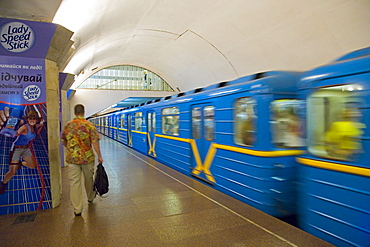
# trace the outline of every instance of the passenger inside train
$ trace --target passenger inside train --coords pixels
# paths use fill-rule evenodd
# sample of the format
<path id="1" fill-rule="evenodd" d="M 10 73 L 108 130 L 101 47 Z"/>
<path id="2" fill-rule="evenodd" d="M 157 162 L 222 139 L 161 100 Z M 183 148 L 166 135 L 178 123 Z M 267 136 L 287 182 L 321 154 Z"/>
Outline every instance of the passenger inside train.
<path id="1" fill-rule="evenodd" d="M 309 148 L 310 152 L 319 156 L 340 160 L 355 160 L 359 154 L 363 152 L 361 141 L 363 130 L 366 126 L 362 122 L 361 104 L 363 104 L 360 99 L 359 95 L 362 91 L 361 85 L 344 85 L 319 89 L 308 98 L 308 130 Z"/>
<path id="2" fill-rule="evenodd" d="M 363 133 L 362 129 L 365 127 L 360 123 L 356 120 L 360 117 L 359 111 L 355 108 L 343 109 L 340 121 L 336 121 L 332 123 L 328 131 L 325 136 L 326 147 L 328 154 L 334 158 L 346 160 L 351 160 L 353 155 L 356 153 L 362 152 L 362 145 L 359 139 Z"/>

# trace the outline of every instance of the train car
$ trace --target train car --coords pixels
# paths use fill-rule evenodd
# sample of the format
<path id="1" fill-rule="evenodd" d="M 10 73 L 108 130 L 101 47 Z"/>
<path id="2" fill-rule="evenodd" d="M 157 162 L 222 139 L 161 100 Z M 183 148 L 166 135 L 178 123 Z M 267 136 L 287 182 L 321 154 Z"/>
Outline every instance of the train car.
<path id="1" fill-rule="evenodd" d="M 307 103 L 306 123 L 307 127 L 307 153 L 297 158 L 299 165 L 299 201 L 298 205 L 299 227 L 305 231 L 337 246 L 370 246 L 370 128 L 370 47 L 346 55 L 331 63 L 313 70 L 304 75 L 299 86 L 301 92 Z"/>
<path id="2" fill-rule="evenodd" d="M 233 81 L 219 83 L 205 88 L 196 89 L 148 102 L 139 106 L 133 106 L 115 113 L 122 119 L 119 126 L 109 126 L 120 129 L 119 141 L 131 147 L 156 159 L 160 162 L 185 174 L 193 177 L 223 192 L 271 215 L 278 217 L 282 217 L 295 214 L 296 190 L 296 164 L 295 157 L 303 152 L 304 141 L 299 131 L 304 127 L 299 117 L 303 102 L 296 97 L 297 85 L 302 73 L 292 72 L 271 71 L 243 77 Z M 121 126 L 123 120 L 125 127 Z"/>

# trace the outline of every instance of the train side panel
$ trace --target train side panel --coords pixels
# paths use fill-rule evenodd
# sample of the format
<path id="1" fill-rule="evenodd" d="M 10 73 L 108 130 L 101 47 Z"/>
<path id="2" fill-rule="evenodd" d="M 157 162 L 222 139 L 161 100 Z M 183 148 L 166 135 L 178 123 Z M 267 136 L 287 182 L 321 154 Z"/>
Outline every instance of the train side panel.
<path id="1" fill-rule="evenodd" d="M 211 92 L 208 97 L 203 94 L 194 95 L 191 103 L 179 104 L 180 110 L 180 136 L 173 136 L 157 135 L 156 150 L 157 160 L 186 174 L 191 175 L 225 193 L 272 215 L 279 217 L 295 214 L 295 200 L 296 196 L 295 185 L 296 181 L 295 172 L 296 166 L 295 155 L 302 151 L 294 149 L 287 150 L 271 146 L 270 122 L 271 108 L 270 104 L 274 99 L 283 98 L 295 98 L 294 93 L 287 95 L 281 94 L 277 98 L 267 91 L 250 92 L 250 90 L 242 89 L 243 85 L 233 87 L 226 87 L 225 91 L 239 92 L 217 97 L 209 97 L 223 93 L 219 92 Z M 234 140 L 235 108 L 236 99 L 249 97 L 256 102 L 257 121 L 256 142 L 253 146 L 237 145 Z M 206 107 L 214 107 L 215 115 L 215 139 L 205 142 L 194 137 L 192 133 L 191 113 L 195 108 L 206 109 Z M 295 76 L 289 80 L 298 80 Z M 189 131 L 184 133 L 185 128 Z M 252 87 L 248 84 L 247 88 Z M 169 106 L 160 106 L 164 108 Z M 160 122 L 161 118 L 156 120 Z M 205 130 L 202 130 L 203 135 Z"/>
<path id="2" fill-rule="evenodd" d="M 349 54 L 336 62 L 316 69 L 303 78 L 301 88 L 307 99 L 307 122 L 308 154 L 298 158 L 299 166 L 299 227 L 316 236 L 337 246 L 369 246 L 370 240 L 370 140 L 370 48 L 368 54 L 358 53 Z M 356 58 L 356 54 L 362 55 Z"/>
<path id="3" fill-rule="evenodd" d="M 267 213 L 278 217 L 282 217 L 294 214 L 295 210 L 296 190 L 295 191 L 296 179 L 296 165 L 295 156 L 301 150 L 286 150 L 275 148 L 271 143 L 271 126 L 270 122 L 271 110 L 271 102 L 276 99 L 282 98 L 293 97 L 286 95 L 280 95 L 274 98 L 272 94 L 256 94 L 245 92 L 229 96 L 217 101 L 219 103 L 216 108 L 220 113 L 216 119 L 216 138 L 215 153 L 210 171 L 214 175 L 216 183 L 215 185 L 221 191 L 234 197 Z M 234 117 L 235 113 L 234 105 L 237 100 L 244 97 L 251 97 L 255 100 L 257 116 L 256 123 L 256 140 L 255 144 L 251 146 L 237 145 L 235 142 L 235 136 L 234 129 L 235 121 Z M 286 153 L 282 155 L 281 151 Z"/>
<path id="4" fill-rule="evenodd" d="M 367 246 L 370 242 L 370 212 L 369 199 L 370 195 L 369 186 L 369 177 L 360 176 L 351 174 L 318 168 L 310 166 L 300 166 L 300 173 L 305 175 L 301 178 L 300 203 L 299 223 L 300 228 L 336 246 Z"/>
<path id="5" fill-rule="evenodd" d="M 196 90 L 188 92 L 181 96 L 162 99 L 158 102 L 149 105 L 122 110 L 121 114 L 126 114 L 127 122 L 127 145 L 138 151 L 155 158 L 160 162 L 185 174 L 193 176 L 203 182 L 225 193 L 274 216 L 280 217 L 295 214 L 295 170 L 296 164 L 294 156 L 302 152 L 299 147 L 279 147 L 271 144 L 272 134 L 271 116 L 274 102 L 281 101 L 282 105 L 296 98 L 296 84 L 299 78 L 299 73 L 272 72 L 243 78 L 227 85 L 209 87 L 207 91 Z M 148 132 L 147 123 L 149 111 L 155 113 L 156 130 L 154 135 Z M 287 111 L 291 106 L 281 106 L 281 111 Z M 138 124 L 141 115 L 143 124 Z"/>
<path id="6" fill-rule="evenodd" d="M 191 149 L 188 142 L 180 141 L 177 140 L 172 137 L 165 137 L 157 136 L 156 149 L 157 158 L 159 162 L 169 165 L 170 167 L 188 175 L 190 174 L 190 169 L 189 160 L 191 160 Z"/>
<path id="7" fill-rule="evenodd" d="M 187 175 L 190 175 L 190 162 L 192 159 L 192 150 L 189 137 L 189 130 L 190 128 L 188 103 L 180 102 L 175 104 L 162 103 L 158 103 L 155 109 L 157 126 L 156 124 L 155 145 L 156 159 L 160 162 L 165 164 Z M 176 133 L 172 133 L 169 129 L 166 129 L 167 116 L 174 117 L 178 117 L 178 130 Z M 179 110 L 174 115 L 170 114 L 168 116 L 163 112 L 167 109 L 172 109 Z"/>

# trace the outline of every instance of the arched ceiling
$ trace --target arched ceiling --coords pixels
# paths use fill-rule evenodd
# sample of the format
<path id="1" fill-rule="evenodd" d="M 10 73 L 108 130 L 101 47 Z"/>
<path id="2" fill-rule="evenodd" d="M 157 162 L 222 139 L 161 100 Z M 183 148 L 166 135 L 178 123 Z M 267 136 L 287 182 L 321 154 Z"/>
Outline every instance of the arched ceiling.
<path id="1" fill-rule="evenodd" d="M 114 65 L 128 64 L 144 67 L 156 73 L 166 80 L 174 88 L 178 87 L 183 91 L 266 70 L 306 70 L 325 63 L 347 52 L 369 46 L 370 42 L 370 1 L 366 0 L 203 0 L 68 0 L 20 0 L 16 1 L 0 0 L 0 16 L 4 17 L 46 21 L 57 23 L 73 31 L 74 51 L 64 72 L 79 75 L 73 87 L 81 82 L 98 70 Z"/>

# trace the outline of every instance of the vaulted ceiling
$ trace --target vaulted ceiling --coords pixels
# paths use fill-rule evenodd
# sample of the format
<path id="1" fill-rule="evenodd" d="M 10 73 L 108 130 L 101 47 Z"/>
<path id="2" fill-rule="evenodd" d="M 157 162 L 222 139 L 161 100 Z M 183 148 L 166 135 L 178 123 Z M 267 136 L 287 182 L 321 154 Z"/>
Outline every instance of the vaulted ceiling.
<path id="1" fill-rule="evenodd" d="M 178 88 L 183 91 L 266 70 L 306 70 L 325 63 L 347 52 L 369 46 L 370 42 L 370 1 L 359 0 L 200 0 L 64 0 L 0 0 L 0 17 L 52 22 L 59 24 L 74 32 L 72 39 L 74 43 L 74 51 L 66 67 L 62 68 L 65 72 L 78 75 L 75 83 L 79 83 L 98 70 L 113 65 L 129 64 L 146 68 L 156 73 L 166 80 L 174 88 Z"/>

